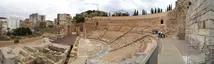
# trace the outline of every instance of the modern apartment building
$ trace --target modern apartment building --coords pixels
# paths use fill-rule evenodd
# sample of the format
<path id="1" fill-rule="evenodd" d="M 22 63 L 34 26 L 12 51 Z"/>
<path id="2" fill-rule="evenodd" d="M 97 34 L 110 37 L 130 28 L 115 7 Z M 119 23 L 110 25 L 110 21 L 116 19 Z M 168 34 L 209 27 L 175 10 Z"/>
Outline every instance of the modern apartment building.
<path id="1" fill-rule="evenodd" d="M 1 35 L 5 33 L 7 33 L 8 29 L 7 31 L 8 27 L 8 22 L 7 24 L 8 19 L 5 17 L 0 17 L 0 33 Z"/>
<path id="2" fill-rule="evenodd" d="M 58 14 L 57 17 L 57 27 L 60 27 L 65 28 L 61 30 L 61 33 L 66 34 L 71 34 L 71 30 L 70 25 L 71 27 L 72 16 L 71 18 L 70 14 L 62 13 L 63 14 Z"/>
<path id="3" fill-rule="evenodd" d="M 44 22 L 46 19 L 45 15 L 39 15 L 38 13 L 34 13 L 29 16 L 29 21 L 32 22 L 33 26 L 35 27 L 39 27 L 40 26 L 40 22 Z"/>

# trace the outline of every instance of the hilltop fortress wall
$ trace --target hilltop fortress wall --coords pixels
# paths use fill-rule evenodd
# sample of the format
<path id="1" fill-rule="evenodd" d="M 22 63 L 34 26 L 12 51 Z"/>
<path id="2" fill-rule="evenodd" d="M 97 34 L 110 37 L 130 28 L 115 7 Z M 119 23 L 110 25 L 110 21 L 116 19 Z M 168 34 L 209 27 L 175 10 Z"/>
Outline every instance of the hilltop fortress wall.
<path id="1" fill-rule="evenodd" d="M 164 32 L 165 32 L 167 31 L 163 29 L 166 29 L 166 18 L 167 12 L 163 13 L 153 14 L 141 16 L 131 16 L 115 17 L 101 17 L 87 18 L 84 25 L 85 29 L 84 27 L 84 32 L 88 33 L 89 32 L 93 31 L 94 30 L 110 30 L 117 31 L 123 27 L 145 27 L 143 28 L 150 27 L 148 28 L 152 27 L 154 28 L 151 28 L 150 32 L 152 32 L 153 29 L 157 29 L 162 30 Z"/>

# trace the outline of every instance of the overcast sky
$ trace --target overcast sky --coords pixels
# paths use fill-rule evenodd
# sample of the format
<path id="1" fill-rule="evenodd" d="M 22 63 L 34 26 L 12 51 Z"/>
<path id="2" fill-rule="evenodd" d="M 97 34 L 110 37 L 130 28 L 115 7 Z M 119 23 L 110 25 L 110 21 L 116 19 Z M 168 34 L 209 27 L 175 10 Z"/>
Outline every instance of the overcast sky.
<path id="1" fill-rule="evenodd" d="M 53 18 L 56 18 L 58 12 L 59 13 L 68 13 L 72 15 L 73 16 L 77 13 L 79 13 L 90 9 L 91 10 L 99 8 L 99 10 L 102 10 L 108 12 L 112 12 L 120 10 L 124 10 L 130 13 L 131 14 L 133 13 L 134 9 L 140 10 L 145 9 L 149 11 L 150 9 L 155 7 L 159 7 L 163 9 L 166 9 L 167 5 L 172 4 L 174 8 L 174 5 L 176 0 L 0 0 L 0 16 L 7 16 L 5 17 L 12 16 L 16 16 L 24 18 L 28 18 L 30 13 L 37 13 L 45 15 L 48 20 L 53 20 Z"/>

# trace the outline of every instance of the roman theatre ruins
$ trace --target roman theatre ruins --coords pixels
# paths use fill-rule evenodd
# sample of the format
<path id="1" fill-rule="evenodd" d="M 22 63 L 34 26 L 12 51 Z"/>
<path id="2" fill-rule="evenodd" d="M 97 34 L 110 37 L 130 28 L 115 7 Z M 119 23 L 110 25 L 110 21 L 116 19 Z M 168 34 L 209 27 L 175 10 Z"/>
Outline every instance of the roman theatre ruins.
<path id="1" fill-rule="evenodd" d="M 96 64 L 107 64 L 111 63 L 122 64 L 128 63 L 139 64 L 137 63 L 143 64 L 147 62 L 152 54 L 156 48 L 158 43 L 157 42 L 157 36 L 151 34 L 154 29 L 164 32 L 166 32 L 166 23 L 165 19 L 167 14 L 167 12 L 163 13 L 153 14 L 149 15 L 141 16 L 121 17 L 100 17 L 88 18 L 84 24 L 84 27 L 82 35 L 80 35 L 79 43 L 78 47 L 77 56 L 76 60 L 70 61 L 74 64 L 81 64 L 87 62 L 87 63 Z"/>
<path id="2" fill-rule="evenodd" d="M 75 35 L 59 35 L 55 36 L 51 34 L 52 37 L 45 37 L 39 40 L 38 40 L 23 44 L 16 44 L 0 48 L 0 59 L 3 64 L 13 64 L 18 63 L 23 64 L 21 63 L 28 64 L 41 64 L 45 63 L 50 64 L 107 64 L 157 64 L 157 51 L 161 48 L 159 40 L 161 39 L 152 33 L 153 30 L 158 30 L 164 33 L 168 37 L 176 35 L 179 39 L 188 41 L 191 46 L 202 53 L 198 54 L 207 58 L 203 58 L 200 56 L 194 56 L 199 58 L 202 63 L 210 63 L 210 57 L 213 57 L 214 53 L 207 51 L 208 50 L 214 50 L 213 47 L 208 47 L 213 44 L 214 40 L 213 33 L 214 24 L 213 20 L 214 0 L 178 0 L 174 9 L 170 11 L 161 13 L 143 15 L 141 16 L 127 16 L 105 17 L 100 17 L 86 18 L 84 23 L 78 25 L 74 25 L 71 27 L 76 26 L 72 30 L 76 31 L 77 36 Z M 208 53 L 212 53 L 213 54 L 208 54 Z"/>

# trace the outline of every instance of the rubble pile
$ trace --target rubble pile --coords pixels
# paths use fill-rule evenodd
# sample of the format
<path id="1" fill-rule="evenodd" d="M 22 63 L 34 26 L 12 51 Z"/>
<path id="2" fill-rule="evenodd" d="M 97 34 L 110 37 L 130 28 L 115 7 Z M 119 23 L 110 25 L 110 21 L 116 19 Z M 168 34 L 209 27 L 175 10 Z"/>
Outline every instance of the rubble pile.
<path id="1" fill-rule="evenodd" d="M 68 53 L 69 46 L 56 44 L 52 43 L 41 43 L 37 44 L 26 44 L 18 46 L 13 46 L 13 49 L 17 49 L 20 51 L 15 53 L 17 53 L 17 55 L 13 57 L 16 59 L 12 59 L 15 61 L 18 61 L 11 64 L 15 64 L 15 63 L 22 64 L 63 64 L 65 62 L 66 56 Z M 3 52 L 8 52 L 3 50 L 5 49 L 12 49 L 9 47 L 4 47 L 6 48 L 1 48 L 2 53 Z M 6 62 L 2 64 L 6 64 L 10 63 L 10 64 L 12 63 L 10 62 Z M 7 57 L 5 57 L 5 59 L 3 60 L 7 60 Z M 2 55 L 7 56 L 8 55 L 4 54 Z M 11 51 L 14 53 L 16 52 Z M 16 58 L 17 56 L 19 58 Z M 45 42 L 44 40 L 43 42 Z M 10 58 L 9 60 L 11 60 Z"/>

